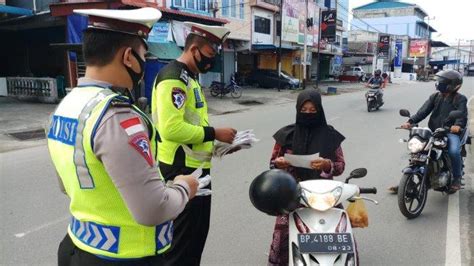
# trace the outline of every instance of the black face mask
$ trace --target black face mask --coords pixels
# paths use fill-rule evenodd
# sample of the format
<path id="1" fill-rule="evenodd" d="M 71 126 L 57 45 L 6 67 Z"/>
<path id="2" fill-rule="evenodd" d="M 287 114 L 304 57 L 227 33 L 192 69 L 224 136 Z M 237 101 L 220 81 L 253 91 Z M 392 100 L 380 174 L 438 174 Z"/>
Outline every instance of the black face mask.
<path id="1" fill-rule="evenodd" d="M 215 57 L 208 57 L 206 56 L 198 49 L 201 59 L 201 61 L 198 61 L 196 57 L 193 55 L 194 60 L 197 67 L 200 73 L 206 73 L 211 69 L 212 69 L 215 63 Z M 210 67 L 206 69 L 206 66 L 209 65 Z"/>
<path id="2" fill-rule="evenodd" d="M 141 72 L 137 73 L 131 68 L 125 65 L 124 65 L 132 81 L 133 85 L 132 90 L 136 90 L 140 89 L 140 84 L 142 80 L 144 72 L 145 65 L 145 61 L 139 56 L 137 52 L 136 52 L 132 49 L 131 51 L 133 56 L 135 57 L 138 62 L 140 66 L 140 71 Z"/>
<path id="3" fill-rule="evenodd" d="M 320 124 L 319 113 L 303 113 L 299 112 L 297 115 L 296 122 L 296 124 L 308 127 L 314 127 L 319 125 Z"/>
<path id="4" fill-rule="evenodd" d="M 441 93 L 445 93 L 449 92 L 449 84 L 443 83 L 439 83 L 438 81 L 435 85 L 437 90 L 441 92 Z"/>

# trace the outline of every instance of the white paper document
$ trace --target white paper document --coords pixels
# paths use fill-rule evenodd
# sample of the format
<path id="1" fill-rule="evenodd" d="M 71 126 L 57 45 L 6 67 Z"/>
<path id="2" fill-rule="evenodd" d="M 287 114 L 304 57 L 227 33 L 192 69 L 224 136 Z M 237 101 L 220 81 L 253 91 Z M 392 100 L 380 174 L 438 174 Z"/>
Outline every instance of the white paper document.
<path id="1" fill-rule="evenodd" d="M 291 166 L 312 169 L 311 166 L 311 162 L 314 160 L 319 158 L 319 153 L 314 153 L 316 154 L 306 155 L 301 155 L 285 154 L 284 156 L 285 160 L 289 162 Z"/>
<path id="2" fill-rule="evenodd" d="M 253 133 L 253 130 L 244 130 L 246 131 L 241 131 L 237 132 L 233 142 L 232 144 L 225 143 L 217 141 L 216 142 L 214 146 L 213 155 L 215 157 L 221 158 L 222 157 L 230 152 L 234 151 L 238 149 L 247 149 L 251 148 L 253 144 L 259 141 Z"/>

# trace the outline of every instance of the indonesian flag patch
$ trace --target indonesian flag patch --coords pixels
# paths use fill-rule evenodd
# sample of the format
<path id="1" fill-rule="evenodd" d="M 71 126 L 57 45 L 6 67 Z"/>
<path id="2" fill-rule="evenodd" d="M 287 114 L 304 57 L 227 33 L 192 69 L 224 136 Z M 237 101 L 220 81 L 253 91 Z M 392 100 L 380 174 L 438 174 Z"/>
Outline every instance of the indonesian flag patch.
<path id="1" fill-rule="evenodd" d="M 145 132 L 145 129 L 140 120 L 138 117 L 134 117 L 120 122 L 121 127 L 125 130 L 128 136 L 131 136 L 140 132 Z"/>
<path id="2" fill-rule="evenodd" d="M 129 140 L 129 144 L 137 150 L 148 163 L 149 165 L 153 167 L 153 159 L 148 138 L 144 134 L 140 134 L 136 136 Z"/>
<path id="3" fill-rule="evenodd" d="M 173 104 L 177 109 L 181 109 L 184 105 L 186 100 L 186 93 L 180 88 L 176 88 L 178 87 L 174 88 L 173 87 L 172 94 L 172 99 L 171 99 Z"/>

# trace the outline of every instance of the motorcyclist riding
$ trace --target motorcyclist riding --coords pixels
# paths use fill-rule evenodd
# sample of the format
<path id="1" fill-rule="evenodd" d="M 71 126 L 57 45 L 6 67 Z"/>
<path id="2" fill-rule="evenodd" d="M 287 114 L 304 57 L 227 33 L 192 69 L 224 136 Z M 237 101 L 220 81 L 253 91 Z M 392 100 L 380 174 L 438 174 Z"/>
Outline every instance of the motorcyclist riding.
<path id="1" fill-rule="evenodd" d="M 374 75 L 375 76 L 371 77 L 365 86 L 370 88 L 375 85 L 377 86 L 378 92 L 378 98 L 377 98 L 381 106 L 382 104 L 383 106 L 383 90 L 381 89 L 385 88 L 385 84 L 384 79 L 381 75 L 381 70 L 377 69 L 376 71 L 375 69 Z"/>
<path id="2" fill-rule="evenodd" d="M 448 151 L 452 167 L 453 181 L 450 188 L 454 191 L 461 189 L 462 168 L 461 145 L 460 135 L 466 128 L 468 112 L 467 109 L 467 97 L 457 92 L 462 86 L 463 79 L 461 74 L 454 70 L 439 71 L 436 75 L 437 81 L 435 86 L 438 91 L 430 96 L 429 98 L 414 116 L 413 116 L 405 123 L 401 127 L 409 130 L 413 124 L 417 124 L 424 119 L 431 113 L 428 126 L 433 131 L 442 126 L 451 111 L 458 110 L 464 113 L 463 117 L 457 119 L 452 123 L 448 137 Z M 395 194 L 398 190 L 398 186 L 389 187 L 389 191 Z"/>

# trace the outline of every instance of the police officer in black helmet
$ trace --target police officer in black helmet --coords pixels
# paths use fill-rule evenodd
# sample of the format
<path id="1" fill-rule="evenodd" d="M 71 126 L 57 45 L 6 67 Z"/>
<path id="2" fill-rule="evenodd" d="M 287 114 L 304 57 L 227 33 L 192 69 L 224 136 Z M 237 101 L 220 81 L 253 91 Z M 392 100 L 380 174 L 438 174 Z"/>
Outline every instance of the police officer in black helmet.
<path id="1" fill-rule="evenodd" d="M 458 110 L 462 112 L 463 116 L 455 120 L 448 135 L 448 152 L 452 163 L 453 179 L 450 190 L 455 191 L 461 189 L 462 166 L 460 134 L 466 129 L 468 112 L 467 109 L 467 98 L 458 92 L 462 85 L 463 79 L 461 74 L 454 70 L 446 70 L 436 73 L 437 80 L 436 87 L 437 92 L 431 95 L 421 108 L 405 123 L 400 127 L 407 129 L 411 128 L 412 124 L 417 124 L 431 114 L 428 125 L 432 131 L 443 126 L 443 123 L 451 111 Z M 398 187 L 392 187 L 388 190 L 393 193 L 397 192 Z"/>

